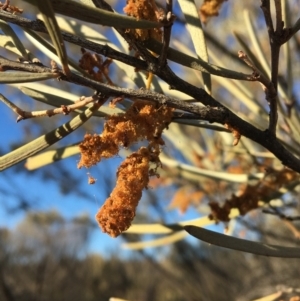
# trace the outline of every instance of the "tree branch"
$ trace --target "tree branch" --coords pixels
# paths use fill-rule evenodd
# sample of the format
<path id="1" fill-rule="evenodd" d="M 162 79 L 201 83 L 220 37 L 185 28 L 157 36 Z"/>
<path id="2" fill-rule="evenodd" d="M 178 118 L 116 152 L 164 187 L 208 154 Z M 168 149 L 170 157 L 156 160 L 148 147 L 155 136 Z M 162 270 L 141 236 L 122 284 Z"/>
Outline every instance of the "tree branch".
<path id="1" fill-rule="evenodd" d="M 66 81 L 91 88 L 105 95 L 114 96 L 124 96 L 133 100 L 142 99 L 154 102 L 160 105 L 165 105 L 187 112 L 191 113 L 197 116 L 201 119 L 222 124 L 226 124 L 239 133 L 263 146 L 276 156 L 284 165 L 300 173 L 300 160 L 287 150 L 268 130 L 262 131 L 242 119 L 221 104 L 202 89 L 200 89 L 186 82 L 182 79 L 176 76 L 167 65 L 161 70 L 157 60 L 157 64 L 153 64 L 151 71 L 165 81 L 172 87 L 192 97 L 207 106 L 205 108 L 189 103 L 184 102 L 158 93 L 143 89 L 135 90 L 115 87 L 100 83 L 85 77 L 72 73 L 67 77 L 61 72 L 60 79 Z M 0 67 L 3 70 L 21 70 L 29 72 L 50 72 L 54 70 L 43 66 L 39 66 L 32 64 L 26 64 L 14 62 L 0 57 Z"/>
<path id="2" fill-rule="evenodd" d="M 95 95 L 88 97 L 84 97 L 80 98 L 77 102 L 71 105 L 63 105 L 59 108 L 52 109 L 48 110 L 32 111 L 32 112 L 25 111 L 20 108 L 16 105 L 7 99 L 4 95 L 0 94 L 0 100 L 10 108 L 18 115 L 17 119 L 17 123 L 18 122 L 25 119 L 48 116 L 49 117 L 50 117 L 54 115 L 61 114 L 67 115 L 76 110 L 82 108 L 92 102 L 95 102 L 99 100 L 99 96 Z"/>
<path id="3" fill-rule="evenodd" d="M 167 53 L 167 58 L 190 68 L 214 75 L 235 79 L 237 80 L 254 81 L 253 77 L 251 75 L 238 72 L 219 67 L 194 58 L 179 52 L 169 47 Z M 72 34 L 61 31 L 62 36 L 65 41 L 75 44 L 84 48 L 105 56 L 122 62 L 139 70 L 147 70 L 147 63 L 144 61 L 117 51 L 107 45 L 101 45 Z M 47 33 L 46 27 L 45 27 L 43 22 L 39 20 L 34 21 L 0 10 L 0 18 L 8 22 L 39 32 Z M 150 42 L 144 41 L 141 46 L 146 47 L 157 53 L 162 53 L 162 44 L 152 39 Z"/>
<path id="4" fill-rule="evenodd" d="M 226 124 L 229 128 L 242 135 L 258 143 L 267 149 L 277 157 L 285 165 L 300 173 L 300 160 L 287 150 L 276 138 L 274 134 L 276 126 L 276 102 L 272 96 L 272 100 L 270 122 L 269 130 L 262 131 L 242 119 L 232 112 L 203 90 L 192 85 L 180 78 L 170 69 L 168 65 L 161 66 L 159 59 L 155 57 L 145 48 L 143 44 L 135 40 L 130 36 L 126 34 L 124 30 L 118 29 L 120 33 L 127 41 L 130 45 L 140 53 L 144 61 L 140 60 L 112 51 L 109 55 L 114 55 L 126 63 L 131 66 L 141 66 L 143 70 L 147 70 L 155 74 L 171 86 L 171 88 L 185 93 L 206 106 L 205 108 L 178 100 L 161 94 L 146 90 L 136 90 L 120 88 L 107 85 L 92 80 L 83 76 L 72 73 L 67 77 L 60 71 L 60 79 L 91 88 L 105 95 L 127 97 L 133 100 L 140 99 L 148 100 L 156 103 L 160 105 L 166 105 L 193 114 L 201 119 L 222 124 Z M 28 72 L 48 72 L 53 70 L 49 68 L 32 64 L 25 64 L 14 62 L 0 58 L 0 67 L 3 71 L 8 70 L 22 70 Z M 10 21 L 25 27 L 44 32 L 43 23 L 39 21 L 22 20 L 9 15 Z M 269 5 L 269 1 L 262 1 L 262 6 L 269 31 L 274 32 L 272 20 L 268 11 Z M 112 50 L 106 46 L 89 44 L 99 48 L 104 56 Z M 111 11 L 111 8 L 104 0 L 93 0 L 107 9 Z M 64 39 L 74 39 L 74 36 L 63 33 Z M 1 18 L 8 18 L 7 12 L 0 12 Z M 86 43 L 86 40 L 76 37 L 76 43 L 82 42 Z M 273 78 L 277 82 L 277 74 L 276 69 L 273 70 Z"/>
<path id="5" fill-rule="evenodd" d="M 165 17 L 167 22 L 169 23 L 172 22 L 171 24 L 168 24 L 164 26 L 163 35 L 163 43 L 162 50 L 159 57 L 160 65 L 162 66 L 167 63 L 167 55 L 170 41 L 171 33 L 173 22 L 175 19 L 175 17 L 172 12 L 173 12 L 173 7 L 172 9 L 173 3 L 173 1 L 171 0 L 166 0 L 166 9 L 167 13 Z"/>
<path id="6" fill-rule="evenodd" d="M 274 87 L 274 93 L 270 93 L 270 91 L 266 91 L 266 99 L 268 102 L 270 107 L 269 120 L 269 130 L 272 134 L 276 135 L 276 127 L 278 118 L 277 97 L 278 73 L 279 58 L 280 48 L 281 44 L 278 43 L 277 35 L 275 33 L 272 18 L 271 19 L 270 0 L 262 0 L 261 8 L 264 14 L 265 22 L 268 30 L 269 40 L 271 51 L 271 81 Z M 283 28 L 281 12 L 281 6 L 280 1 L 275 0 L 276 8 L 276 32 L 280 33 Z"/>

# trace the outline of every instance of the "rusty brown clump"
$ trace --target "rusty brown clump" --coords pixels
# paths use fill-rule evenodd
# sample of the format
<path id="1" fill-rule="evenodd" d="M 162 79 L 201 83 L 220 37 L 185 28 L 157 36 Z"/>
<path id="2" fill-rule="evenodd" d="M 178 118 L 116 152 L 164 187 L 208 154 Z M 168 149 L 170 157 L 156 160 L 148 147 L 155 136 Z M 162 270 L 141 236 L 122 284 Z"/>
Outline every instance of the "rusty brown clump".
<path id="1" fill-rule="evenodd" d="M 80 60 L 79 61 L 79 67 L 83 69 L 85 71 L 95 80 L 99 82 L 106 83 L 110 85 L 113 85 L 113 83 L 109 76 L 109 68 L 112 62 L 113 62 L 112 59 L 108 58 L 104 60 L 99 54 L 93 53 L 87 51 L 83 48 L 81 48 L 82 56 Z"/>
<path id="2" fill-rule="evenodd" d="M 149 165 L 153 155 L 147 148 L 143 147 L 125 159 L 118 169 L 116 185 L 110 196 L 105 202 L 96 215 L 96 219 L 103 232 L 108 233 L 111 237 L 115 237 L 119 235 L 130 227 L 132 221 L 135 216 L 136 208 L 142 195 L 143 189 L 147 188 L 151 171 L 149 171 Z"/>
<path id="3" fill-rule="evenodd" d="M 226 0 L 204 0 L 202 5 L 199 10 L 201 19 L 203 23 L 207 23 L 208 19 L 211 17 L 217 16 L 219 15 L 219 11 L 223 2 L 228 1 Z"/>
<path id="4" fill-rule="evenodd" d="M 127 0 L 127 4 L 123 10 L 128 16 L 134 17 L 138 20 L 142 20 L 141 19 L 150 21 L 159 22 L 160 17 L 164 15 L 163 9 L 158 8 L 154 0 Z M 149 38 L 153 38 L 159 41 L 162 41 L 162 30 L 159 28 L 155 28 L 153 29 L 127 29 L 126 32 L 134 35 L 136 39 L 141 40 L 145 40 Z"/>
<path id="5" fill-rule="evenodd" d="M 245 186 L 242 192 L 238 195 L 232 195 L 230 199 L 226 199 L 225 203 L 222 205 L 216 202 L 209 203 L 211 210 L 210 219 L 217 221 L 229 222 L 230 218 L 229 216 L 232 208 L 237 208 L 241 215 L 245 215 L 250 211 L 254 209 L 258 208 L 260 201 L 268 202 L 277 191 L 288 182 L 290 182 L 294 180 L 298 177 L 298 173 L 295 172 L 286 168 L 280 170 L 271 169 L 266 173 L 265 178 L 254 185 L 249 185 Z"/>
<path id="6" fill-rule="evenodd" d="M 102 158 L 109 158 L 118 154 L 120 147 L 127 147 L 140 140 L 144 139 L 155 145 L 161 145 L 165 144 L 161 136 L 163 129 L 166 128 L 171 121 L 173 109 L 165 106 L 159 107 L 158 108 L 153 104 L 149 102 L 140 100 L 133 103 L 131 107 L 123 114 L 111 116 L 104 125 L 104 130 L 101 135 L 93 134 L 86 134 L 79 146 L 81 154 L 81 158 L 78 164 L 78 168 L 84 167 L 89 168 L 101 161 Z"/>
<path id="7" fill-rule="evenodd" d="M 110 116 L 105 124 L 103 133 L 99 135 L 86 134 L 83 141 L 79 146 L 81 154 L 81 159 L 78 164 L 78 168 L 84 167 L 88 168 L 98 163 L 104 158 L 109 158 L 118 154 L 120 147 L 127 147 L 140 140 L 148 140 L 148 147 L 142 147 L 136 152 L 127 157 L 118 169 L 116 185 L 110 196 L 105 202 L 97 214 L 96 219 L 103 232 L 107 233 L 114 238 L 130 227 L 132 221 L 135 215 L 136 208 L 142 195 L 143 189 L 147 188 L 149 177 L 154 175 L 158 176 L 157 170 L 160 165 L 159 157 L 160 151 L 160 146 L 164 144 L 161 134 L 171 121 L 173 109 L 165 106 L 158 107 L 150 102 L 140 100 L 133 103 L 131 107 L 123 114 Z M 154 168 L 150 168 L 151 161 L 154 165 Z"/>
<path id="8" fill-rule="evenodd" d="M 18 7 L 13 5 L 10 5 L 10 1 L 5 1 L 4 3 L 0 3 L 0 9 L 1 9 L 14 14 L 22 14 L 24 10 L 24 9 Z"/>

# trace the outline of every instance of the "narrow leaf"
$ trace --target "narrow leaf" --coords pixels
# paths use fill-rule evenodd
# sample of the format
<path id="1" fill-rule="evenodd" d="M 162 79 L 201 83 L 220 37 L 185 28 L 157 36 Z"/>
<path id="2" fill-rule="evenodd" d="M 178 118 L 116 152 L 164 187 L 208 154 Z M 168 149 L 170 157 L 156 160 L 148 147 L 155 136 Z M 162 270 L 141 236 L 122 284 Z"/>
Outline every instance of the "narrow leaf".
<path id="1" fill-rule="evenodd" d="M 184 231 L 179 231 L 161 238 L 148 241 L 137 242 L 131 243 L 126 243 L 122 245 L 122 248 L 126 249 L 135 250 L 143 249 L 169 245 L 174 243 L 185 238 L 188 234 Z"/>
<path id="2" fill-rule="evenodd" d="M 9 37 L 19 52 L 19 56 L 20 54 L 25 60 L 29 60 L 28 54 L 26 50 L 18 36 L 10 26 L 8 23 L 3 20 L 0 20 L 0 27 L 6 36 Z M 2 36 L 1 39 L 3 38 Z"/>
<path id="3" fill-rule="evenodd" d="M 75 102 L 79 100 L 78 96 L 77 96 L 66 91 L 63 91 L 57 88 L 49 86 L 39 83 L 21 83 L 21 85 L 17 84 L 17 85 L 13 84 L 10 86 L 17 86 L 23 93 L 32 98 L 43 103 L 56 107 L 60 107 L 62 105 L 71 105 L 75 103 Z M 100 117 L 105 117 L 109 116 L 113 114 L 119 114 L 124 113 L 124 110 L 120 108 L 112 108 L 105 106 L 101 106 L 98 111 L 95 112 L 93 116 Z M 77 109 L 74 111 L 80 113 L 88 107 L 85 107 L 80 109 Z"/>
<path id="4" fill-rule="evenodd" d="M 24 32 L 25 30 L 25 35 L 30 42 L 37 48 L 46 56 L 50 59 L 54 60 L 55 62 L 59 64 L 61 63 L 61 59 L 58 55 L 56 48 L 41 36 L 32 30 L 23 28 Z M 74 60 L 68 57 L 67 56 L 67 61 L 70 66 L 76 70 L 81 73 L 83 73 L 83 70 L 79 68 L 78 63 Z"/>
<path id="5" fill-rule="evenodd" d="M 270 66 L 262 47 L 258 37 L 257 30 L 255 30 L 253 23 L 251 19 L 250 13 L 248 10 L 244 10 L 243 14 L 245 23 L 246 24 L 247 34 L 251 40 L 250 43 L 254 49 L 255 50 L 255 54 L 254 56 L 250 58 L 253 59 L 256 65 L 260 70 L 262 72 L 264 72 L 265 76 L 270 77 Z M 246 43 L 247 49 L 249 44 L 248 42 L 248 44 Z M 248 48 L 247 51 L 249 51 Z M 249 55 L 248 52 L 247 55 Z"/>
<path id="6" fill-rule="evenodd" d="M 52 6 L 55 12 L 66 16 L 90 23 L 99 24 L 104 26 L 108 26 L 118 28 L 133 28 L 148 29 L 152 28 L 161 27 L 162 25 L 158 23 L 146 20 L 136 20 L 135 18 L 129 17 L 115 13 L 109 12 L 105 10 L 99 8 L 95 8 L 85 4 L 69 0 L 49 0 L 52 4 Z M 36 0 L 24 0 L 34 5 Z M 42 3 L 45 1 L 39 1 Z"/>
<path id="7" fill-rule="evenodd" d="M 4 170 L 43 150 L 53 144 L 57 142 L 71 133 L 87 121 L 92 116 L 94 111 L 99 107 L 97 106 L 93 106 L 77 116 L 70 121 L 66 123 L 54 130 L 40 137 L 17 149 L 1 157 L 0 158 L 0 171 Z"/>
<path id="8" fill-rule="evenodd" d="M 58 150 L 50 150 L 29 158 L 27 160 L 25 166 L 28 170 L 34 170 L 55 162 L 69 157 L 74 155 L 79 154 L 79 148 L 78 144 L 70 146 L 69 146 L 57 149 Z"/>
<path id="9" fill-rule="evenodd" d="M 60 75 L 59 74 L 53 73 L 39 73 L 19 72 L 0 72 L 0 84 L 10 84 L 17 83 L 32 82 L 39 81 L 56 78 Z"/>
<path id="10" fill-rule="evenodd" d="M 270 78 L 270 76 L 268 72 L 263 66 L 264 65 L 257 57 L 256 53 L 253 52 L 250 46 L 251 45 L 249 41 L 244 38 L 240 33 L 236 32 L 234 32 L 234 35 L 237 40 L 241 46 L 243 50 L 254 64 L 259 71 L 263 73 L 265 77 Z M 268 67 L 267 67 L 265 68 L 270 68 Z"/>
<path id="11" fill-rule="evenodd" d="M 211 244 L 230 249 L 241 251 L 258 255 L 287 258 L 300 258 L 300 248 L 292 247 L 284 247 L 280 246 L 261 243 L 251 241 L 237 238 L 218 233 L 202 228 L 194 226 L 185 226 L 184 229 L 191 235 L 201 240 Z"/>
<path id="12" fill-rule="evenodd" d="M 272 301 L 279 300 L 278 298 L 282 296 L 282 292 L 280 291 L 275 293 L 274 293 L 270 295 L 257 299 L 251 301 Z"/>
<path id="13" fill-rule="evenodd" d="M 4 48 L 9 51 L 19 56 L 21 55 L 20 51 L 17 49 L 11 38 L 12 37 L 6 36 L 1 36 L 0 43 L 0 47 Z"/>
<path id="14" fill-rule="evenodd" d="M 18 87 L 23 93 L 32 98 L 36 100 L 52 106 L 59 107 L 62 105 L 69 105 L 73 104 L 78 100 L 78 96 L 74 94 L 72 94 L 66 91 L 61 90 L 57 88 L 49 86 L 42 84 L 38 84 L 35 86 L 27 86 L 24 84 L 20 84 L 22 85 L 18 85 Z"/>
<path id="15" fill-rule="evenodd" d="M 193 225 L 201 227 L 210 225 L 214 223 L 216 223 L 207 216 L 196 219 L 186 221 L 175 224 L 133 224 L 126 232 L 126 233 L 137 234 L 167 234 L 171 233 L 175 231 L 182 230 L 182 227 L 186 225 Z"/>
<path id="16" fill-rule="evenodd" d="M 42 0 L 44 1 L 36 0 L 30 0 L 32 1 L 27 1 L 38 7 L 39 11 L 43 18 L 46 27 L 56 51 L 57 54 L 60 60 L 64 70 L 65 74 L 69 74 L 70 71 L 68 65 L 68 60 L 67 53 L 65 48 L 63 39 L 61 34 L 60 29 L 56 20 L 54 11 L 52 5 L 51 0 Z"/>
<path id="17" fill-rule="evenodd" d="M 175 160 L 162 156 L 161 159 L 162 164 L 171 167 L 178 169 L 183 177 L 188 177 L 189 174 L 193 175 L 202 176 L 213 179 L 217 180 L 221 180 L 229 182 L 238 183 L 246 183 L 251 179 L 261 179 L 264 177 L 264 173 L 248 174 L 231 174 L 227 172 L 214 171 L 212 170 L 204 169 L 192 166 L 187 164 L 181 163 Z"/>
<path id="18" fill-rule="evenodd" d="M 231 70 L 217 66 L 191 56 L 185 54 L 171 47 L 169 47 L 167 55 L 168 59 L 179 64 L 199 71 L 208 73 L 213 75 L 220 76 L 233 79 L 242 80 L 251 80 L 251 75 Z M 145 46 L 149 49 L 156 53 L 160 53 L 162 48 L 162 44 L 154 39 L 150 39 L 144 42 Z"/>
<path id="19" fill-rule="evenodd" d="M 187 24 L 187 28 L 193 41 L 194 47 L 199 58 L 205 62 L 208 62 L 208 57 L 207 48 L 201 22 L 198 14 L 198 10 L 193 0 L 178 0 L 182 11 L 184 14 Z M 205 89 L 210 95 L 211 92 L 211 79 L 210 74 L 202 73 L 203 81 Z"/>
<path id="20" fill-rule="evenodd" d="M 210 225 L 215 224 L 215 221 L 211 220 L 208 216 L 203 216 L 203 217 L 191 220 L 180 222 L 176 224 L 133 224 L 127 231 L 126 229 L 126 233 L 131 234 L 169 234 L 175 231 L 181 231 L 185 225 L 191 225 L 201 227 L 209 226 Z M 238 209 L 231 209 L 229 216 L 231 220 L 232 219 L 236 218 L 240 214 Z"/>
<path id="21" fill-rule="evenodd" d="M 212 125 L 202 121 L 203 120 L 191 119 L 185 119 L 180 118 L 176 119 L 173 119 L 172 122 L 173 122 L 186 125 L 194 126 L 196 127 L 208 129 L 217 131 L 230 132 L 229 130 L 224 127 L 215 125 Z"/>

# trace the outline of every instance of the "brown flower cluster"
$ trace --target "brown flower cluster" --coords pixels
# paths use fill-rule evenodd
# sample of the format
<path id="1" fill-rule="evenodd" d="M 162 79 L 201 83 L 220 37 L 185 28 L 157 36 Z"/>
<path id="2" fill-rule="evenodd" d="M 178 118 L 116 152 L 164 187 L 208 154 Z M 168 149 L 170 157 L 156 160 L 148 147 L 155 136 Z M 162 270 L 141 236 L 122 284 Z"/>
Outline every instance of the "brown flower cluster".
<path id="1" fill-rule="evenodd" d="M 149 144 L 147 148 L 143 147 L 125 159 L 117 171 L 117 178 L 116 187 L 97 214 L 96 218 L 103 232 L 107 233 L 114 238 L 130 227 L 132 221 L 135 215 L 136 208 L 142 195 L 142 190 L 148 187 L 149 176 L 157 175 L 157 169 L 160 165 L 159 157 L 160 147 L 164 142 L 161 136 L 163 129 L 165 129 L 171 121 L 173 109 L 163 106 L 158 108 L 150 102 L 144 101 L 136 101 L 132 105 L 124 114 L 112 116 L 108 119 L 104 126 L 104 132 L 100 135 L 96 135 L 86 134 L 83 141 L 80 145 L 81 159 L 78 164 L 78 168 L 84 167 L 88 168 L 100 162 L 102 158 L 109 158 L 118 154 L 120 147 L 126 147 L 142 139 L 148 140 Z M 151 161 L 155 164 L 154 169 L 149 169 Z"/>
<path id="2" fill-rule="evenodd" d="M 241 135 L 239 131 L 238 131 L 230 125 L 226 123 L 224 125 L 225 129 L 226 128 L 232 132 L 234 139 L 234 140 L 232 144 L 234 146 L 238 145 L 239 142 L 241 138 Z"/>
<path id="3" fill-rule="evenodd" d="M 153 172 L 149 168 L 150 161 L 157 160 L 159 159 L 153 157 L 153 153 L 147 149 L 149 148 L 141 147 L 138 151 L 127 157 L 118 169 L 116 185 L 110 196 L 105 202 L 96 215 L 96 219 L 103 232 L 107 233 L 112 237 L 116 237 L 129 228 L 134 217 L 137 205 L 142 195 L 142 190 L 148 187 L 147 186 L 149 181 L 149 175 L 153 175 Z"/>
<path id="4" fill-rule="evenodd" d="M 181 214 L 187 213 L 186 212 L 190 205 L 199 205 L 205 195 L 203 191 L 197 190 L 193 190 L 193 188 L 188 186 L 184 186 L 180 188 L 179 188 L 175 194 L 174 195 L 169 205 L 168 204 L 168 209 L 178 209 Z"/>
<path id="5" fill-rule="evenodd" d="M 165 14 L 162 9 L 158 8 L 154 0 L 127 0 L 127 4 L 123 9 L 125 13 L 129 16 L 134 17 L 138 20 L 142 19 L 152 21 L 159 22 L 160 18 Z M 162 41 L 162 30 L 159 28 L 152 29 L 127 29 L 126 32 L 131 33 L 136 37 L 134 38 L 141 40 L 145 40 L 149 38 L 153 38 L 159 41 Z"/>
<path id="6" fill-rule="evenodd" d="M 200 16 L 203 23 L 207 23 L 207 22 L 210 17 L 217 16 L 219 15 L 219 11 L 224 1 L 228 1 L 226 0 L 204 0 L 204 1 L 199 11 L 200 11 Z"/>
<path id="7" fill-rule="evenodd" d="M 83 141 L 79 146 L 81 154 L 81 159 L 78 164 L 78 168 L 84 167 L 89 168 L 101 161 L 102 158 L 109 158 L 118 154 L 120 147 L 127 147 L 140 140 L 145 139 L 154 146 L 164 144 L 161 134 L 164 128 L 166 128 L 171 121 L 173 109 L 163 106 L 156 108 L 156 106 L 149 102 L 143 101 L 135 101 L 129 109 L 123 114 L 112 116 L 108 119 L 104 126 L 104 132 L 100 135 L 96 135 L 86 134 Z"/>
<path id="8" fill-rule="evenodd" d="M 95 80 L 102 83 L 106 82 L 108 84 L 113 85 L 113 83 L 111 80 L 109 76 L 109 67 L 112 62 L 112 59 L 108 58 L 104 61 L 103 60 L 103 59 L 100 55 L 86 51 L 84 48 L 81 48 L 82 56 L 80 60 L 79 61 L 79 67 L 83 69 L 85 71 Z"/>
<path id="9" fill-rule="evenodd" d="M 22 14 L 24 10 L 23 9 L 13 5 L 10 5 L 10 1 L 5 1 L 4 3 L 0 3 L 0 9 L 1 9 L 14 14 Z"/>
<path id="10" fill-rule="evenodd" d="M 242 193 L 238 196 L 232 195 L 231 199 L 226 200 L 222 207 L 218 202 L 213 202 L 209 203 L 211 210 L 210 218 L 213 219 L 211 220 L 228 222 L 230 220 L 229 215 L 232 208 L 236 208 L 239 209 L 240 214 L 244 215 L 251 210 L 258 208 L 259 204 L 259 201 L 264 201 L 266 202 L 271 199 L 274 194 L 283 186 L 294 180 L 298 177 L 297 173 L 288 169 L 283 169 L 279 171 L 273 170 L 268 171 L 265 178 L 261 181 L 260 181 L 255 185 L 247 185 Z"/>

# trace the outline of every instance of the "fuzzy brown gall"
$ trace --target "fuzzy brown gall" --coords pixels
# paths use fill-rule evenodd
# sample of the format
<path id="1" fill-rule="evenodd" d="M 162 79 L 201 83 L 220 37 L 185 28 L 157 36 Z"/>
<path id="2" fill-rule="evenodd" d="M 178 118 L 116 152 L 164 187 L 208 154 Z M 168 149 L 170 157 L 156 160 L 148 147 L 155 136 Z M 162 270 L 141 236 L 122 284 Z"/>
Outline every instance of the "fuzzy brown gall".
<path id="1" fill-rule="evenodd" d="M 103 232 L 107 233 L 112 237 L 116 237 L 129 228 L 135 216 L 136 208 L 141 198 L 143 189 L 147 188 L 151 171 L 149 173 L 149 165 L 151 160 L 153 160 L 153 155 L 147 148 L 143 147 L 125 159 L 118 169 L 116 185 L 110 196 L 105 202 L 96 215 L 96 219 Z"/>
<path id="2" fill-rule="evenodd" d="M 157 7 L 154 0 L 127 0 L 127 4 L 123 10 L 128 16 L 134 17 L 138 20 L 142 19 L 157 22 L 159 22 L 161 18 L 164 13 L 161 9 Z M 162 30 L 159 28 L 155 28 L 153 29 L 127 29 L 126 32 L 133 34 L 136 39 L 141 40 L 145 40 L 151 38 L 155 39 L 161 42 L 162 40 Z"/>
<path id="3" fill-rule="evenodd" d="M 84 167 L 89 168 L 99 162 L 104 158 L 109 158 L 117 155 L 121 147 L 127 147 L 140 140 L 148 140 L 148 147 L 141 147 L 138 151 L 127 157 L 118 169 L 116 185 L 110 196 L 105 202 L 96 215 L 96 219 L 103 232 L 108 233 L 111 237 L 116 237 L 129 228 L 135 216 L 136 208 L 142 195 L 142 191 L 147 188 L 150 176 L 158 176 L 157 170 L 161 165 L 159 158 L 160 148 L 164 143 L 162 136 L 163 130 L 168 127 L 171 121 L 174 109 L 163 106 L 159 107 L 147 101 L 138 100 L 134 102 L 125 114 L 110 116 L 104 126 L 104 130 L 101 135 L 93 134 L 86 134 L 83 141 L 79 146 L 81 154 L 81 158 L 78 164 L 78 168 Z M 150 169 L 150 162 L 152 165 Z"/>

